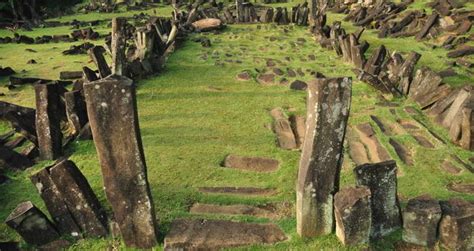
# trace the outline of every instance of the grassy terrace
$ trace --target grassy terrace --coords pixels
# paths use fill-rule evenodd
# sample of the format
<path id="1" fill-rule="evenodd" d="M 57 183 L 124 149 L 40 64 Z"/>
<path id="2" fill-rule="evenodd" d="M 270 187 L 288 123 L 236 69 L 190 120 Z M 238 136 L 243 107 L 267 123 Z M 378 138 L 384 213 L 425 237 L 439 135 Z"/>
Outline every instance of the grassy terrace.
<path id="1" fill-rule="evenodd" d="M 194 201 L 218 204 L 245 204 L 256 205 L 271 202 L 289 202 L 294 208 L 299 152 L 282 150 L 276 147 L 275 136 L 268 126 L 273 122 L 268 111 L 275 107 L 283 107 L 289 113 L 305 114 L 305 93 L 289 90 L 288 86 L 279 84 L 279 77 L 274 86 L 262 86 L 253 81 L 242 82 L 235 80 L 235 75 L 247 69 L 256 77 L 256 69 L 264 71 L 267 58 L 282 60 L 275 66 L 285 71 L 287 67 L 294 69 L 302 68 L 306 76 L 286 79 L 311 80 L 307 70 L 318 71 L 328 76 L 353 76 L 350 65 L 345 63 L 332 51 L 327 51 L 315 43 L 306 27 L 263 25 L 231 25 L 221 34 L 194 34 L 170 56 L 164 71 L 151 78 L 139 82 L 138 99 L 140 122 L 151 188 L 159 221 L 161 234 L 163 238 L 172 220 L 179 217 L 225 218 L 251 222 L 265 222 L 265 220 L 249 217 L 234 217 L 189 215 L 188 210 Z M 402 174 L 399 178 L 399 193 L 403 203 L 409 198 L 423 194 L 429 194 L 438 199 L 460 197 L 473 201 L 474 196 L 447 191 L 445 187 L 450 181 L 474 183 L 474 176 L 465 170 L 458 176 L 446 174 L 438 166 L 453 153 L 465 160 L 474 155 L 451 144 L 443 145 L 436 141 L 424 130 L 424 135 L 437 145 L 435 149 L 423 149 L 406 131 L 394 137 L 414 152 L 414 166 L 404 166 L 388 142 L 389 138 L 379 131 L 368 115 L 376 115 L 390 124 L 395 124 L 396 117 L 385 107 L 375 105 L 382 100 L 378 93 L 366 84 L 354 81 L 350 126 L 371 121 L 382 143 L 397 162 Z M 76 70 L 85 65 L 92 67 L 87 56 L 63 56 L 61 52 L 70 47 L 71 43 L 55 43 L 43 45 L 0 45 L 0 65 L 13 67 L 20 75 L 57 79 L 60 71 Z M 30 200 L 45 211 L 44 205 L 28 177 L 50 163 L 42 162 L 25 171 L 7 173 L 12 181 L 0 187 L 0 219 L 5 219 L 20 201 Z M 85 175 L 104 206 L 111 212 L 104 194 L 100 170 L 93 141 L 81 141 L 66 151 L 73 153 L 71 158 Z M 431 50 L 425 45 L 411 38 L 378 40 L 374 31 L 368 31 L 361 38 L 368 40 L 372 49 L 383 43 L 390 49 L 402 51 L 416 50 L 424 54 L 420 63 L 441 71 L 444 67 L 446 50 L 442 49 Z M 310 239 L 301 239 L 296 234 L 296 218 L 293 210 L 290 216 L 276 222 L 289 235 L 289 241 L 273 246 L 277 250 L 297 249 L 306 250 L 314 249 L 345 250 L 334 235 Z M 221 168 L 220 163 L 228 153 L 276 158 L 282 163 L 278 171 L 269 175 Z M 248 186 L 277 188 L 279 194 L 273 197 L 251 198 L 203 195 L 196 190 L 201 186 Z M 34 107 L 34 93 L 32 87 L 23 87 L 10 91 L 3 87 L 8 79 L 0 79 L 0 91 L 6 94 L 1 100 L 27 106 Z M 110 238 L 97 240 L 83 240 L 72 246 L 70 250 L 103 249 L 112 246 L 124 248 L 122 242 Z M 132 15 L 136 13 L 92 14 L 62 17 L 61 21 L 76 19 L 81 20 L 109 19 L 113 16 Z M 71 33 L 70 27 L 56 27 L 20 32 L 31 36 Z M 346 154 L 342 176 L 342 186 L 354 185 L 352 170 L 355 165 Z M 446 79 L 451 85 L 472 84 L 474 77 L 461 72 L 462 76 Z M 0 224 L 0 241 L 19 240 L 18 236 L 3 224 Z M 378 248 L 390 248 L 402 234 L 398 232 L 374 245 Z M 401 106 L 394 108 L 401 119 L 410 119 L 402 107 L 414 104 L 402 99 L 392 99 Z M 205 36 L 211 39 L 212 47 L 204 48 L 191 38 Z M 447 132 L 420 115 L 430 128 L 447 139 Z M 158 15 L 168 15 L 170 7 L 157 8 Z M 105 24 L 97 29 L 101 34 L 109 33 Z M 8 131 L 8 126 L 0 122 L 0 133 Z M 341 19 L 341 15 L 330 14 L 329 21 Z M 25 64 L 31 58 L 39 63 L 34 65 Z M 349 31 L 356 29 L 345 22 L 344 27 Z M 309 60 L 307 55 L 316 55 L 316 61 Z M 0 36 L 10 35 L 8 31 L 2 30 Z M 27 52 L 26 48 L 35 49 L 37 53 Z M 254 247 L 255 251 L 269 247 Z"/>

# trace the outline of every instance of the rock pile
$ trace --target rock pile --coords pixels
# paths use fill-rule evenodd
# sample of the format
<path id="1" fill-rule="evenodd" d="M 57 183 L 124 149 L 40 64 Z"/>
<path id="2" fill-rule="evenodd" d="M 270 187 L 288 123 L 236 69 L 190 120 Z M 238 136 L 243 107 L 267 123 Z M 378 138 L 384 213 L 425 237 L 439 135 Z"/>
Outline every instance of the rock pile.
<path id="1" fill-rule="evenodd" d="M 390 53 L 386 47 L 382 45 L 374 51 L 367 60 L 364 55 L 370 45 L 365 41 L 358 41 L 364 29 L 347 35 L 340 22 L 335 22 L 332 26 L 328 26 L 323 23 L 319 26 L 314 27 L 313 32 L 317 40 L 324 47 L 333 50 L 346 61 L 353 63 L 355 67 L 354 71 L 359 79 L 371 85 L 383 93 L 398 96 L 405 96 L 417 102 L 425 112 L 439 124 L 448 129 L 451 140 L 462 148 L 472 150 L 474 149 L 474 141 L 471 124 L 473 99 L 472 88 L 468 86 L 453 88 L 443 83 L 440 75 L 427 67 L 423 67 L 415 72 L 415 67 L 421 56 L 417 52 L 412 52 L 405 56 L 397 52 Z"/>

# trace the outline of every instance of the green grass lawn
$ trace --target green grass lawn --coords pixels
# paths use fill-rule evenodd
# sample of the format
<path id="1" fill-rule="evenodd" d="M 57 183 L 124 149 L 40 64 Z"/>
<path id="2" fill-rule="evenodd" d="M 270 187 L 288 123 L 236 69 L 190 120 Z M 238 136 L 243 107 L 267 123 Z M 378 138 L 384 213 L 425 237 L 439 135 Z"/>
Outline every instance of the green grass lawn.
<path id="1" fill-rule="evenodd" d="M 353 76 L 350 65 L 339 59 L 334 52 L 323 49 L 314 41 L 305 27 L 262 25 L 232 25 L 220 34 L 194 35 L 190 38 L 205 36 L 211 39 L 212 47 L 205 48 L 189 39 L 170 56 L 164 71 L 151 78 L 139 82 L 138 97 L 138 109 L 151 189 L 159 221 L 161 238 L 166 233 L 172 220 L 181 217 L 203 217 L 189 214 L 188 209 L 195 202 L 222 204 L 247 204 L 256 205 L 271 202 L 287 202 L 294 206 L 299 152 L 281 150 L 276 146 L 274 133 L 267 127 L 273 122 L 268 111 L 275 107 L 283 107 L 288 113 L 305 114 L 305 92 L 291 91 L 286 85 L 262 86 L 253 81 L 242 82 L 235 79 L 236 74 L 247 69 L 256 77 L 256 69 L 265 70 L 265 58 L 282 60 L 277 66 L 283 70 L 289 67 L 293 69 L 301 68 L 306 73 L 305 77 L 289 78 L 290 82 L 296 79 L 307 80 L 311 79 L 307 69 L 321 72 L 329 77 L 342 76 Z M 396 118 L 387 107 L 375 106 L 381 100 L 378 93 L 366 84 L 354 80 L 350 126 L 370 121 L 376 130 L 382 143 L 396 160 L 403 174 L 399 179 L 399 192 L 403 204 L 409 198 L 423 194 L 429 194 L 438 199 L 460 197 L 473 201 L 474 196 L 450 192 L 445 187 L 449 182 L 460 181 L 474 183 L 474 176 L 466 170 L 459 176 L 444 174 L 438 166 L 453 153 L 465 160 L 474 155 L 449 143 L 445 145 L 437 143 L 435 149 L 427 150 L 417 145 L 415 140 L 404 132 L 395 137 L 414 151 L 414 166 L 404 166 L 388 143 L 389 138 L 381 133 L 368 116 L 376 115 L 389 123 L 395 123 Z M 12 66 L 16 71 L 27 70 L 22 75 L 56 79 L 61 70 L 79 70 L 84 64 L 92 67 L 87 56 L 62 56 L 61 51 L 69 47 L 67 43 L 40 45 L 0 45 L 1 66 Z M 5 219 L 20 201 L 30 200 L 45 211 L 44 205 L 28 177 L 49 163 L 43 162 L 23 172 L 8 172 L 12 181 L 0 187 L 0 219 Z M 257 246 L 252 250 L 272 249 L 279 250 L 351 250 L 340 245 L 335 235 L 309 239 L 302 239 L 297 236 L 294 209 L 292 216 L 276 221 L 289 237 L 288 241 L 271 247 Z M 111 212 L 105 197 L 99 166 L 93 141 L 82 141 L 75 144 L 67 151 L 73 153 L 71 158 L 85 175 L 104 206 Z M 278 172 L 261 174 L 221 168 L 220 163 L 228 153 L 275 158 L 282 163 Z M 198 192 L 197 188 L 202 186 L 249 186 L 278 189 L 278 194 L 272 197 L 248 198 L 220 195 L 205 195 Z M 369 40 L 372 46 L 382 42 L 389 48 L 422 50 L 422 63 L 436 67 L 438 54 L 429 57 L 420 43 L 405 38 L 405 47 L 395 40 L 386 39 L 377 41 L 370 31 L 362 38 Z M 25 87 L 10 91 L 0 86 L 0 91 L 6 94 L 1 100 L 32 107 L 34 106 L 34 94 L 31 87 Z M 120 240 L 108 239 L 82 240 L 72 246 L 71 250 L 100 250 L 112 246 L 124 248 Z M 342 186 L 354 185 L 352 170 L 355 166 L 346 154 L 341 180 Z M 378 249 L 389 249 L 400 237 L 400 231 L 373 245 Z M 18 236 L 5 225 L 0 224 L 0 241 L 19 240 Z M 31 31 L 31 35 L 55 33 L 62 34 L 70 32 L 69 26 Z M 208 218 L 231 219 L 252 222 L 266 222 L 266 220 L 250 217 L 205 216 Z M 400 118 L 410 118 L 403 110 L 404 106 L 413 104 L 403 99 L 394 100 L 401 105 L 395 109 Z M 435 131 L 448 140 L 446 131 L 420 116 Z M 61 19 L 93 20 L 99 18 L 96 13 Z M 38 64 L 28 66 L 25 62 L 31 58 L 37 59 Z M 0 123 L 0 133 L 8 130 L 6 123 Z M 308 60 L 308 55 L 316 55 L 316 61 Z M 296 44 L 298 38 L 304 38 L 307 42 Z M 37 53 L 25 52 L 26 48 L 35 49 Z M 107 32 L 106 27 L 100 27 L 101 34 Z M 6 79 L 0 79 L 0 85 L 6 84 Z M 275 37 L 276 41 L 270 42 L 269 37 Z M 290 57 L 291 61 L 287 62 L 284 57 Z M 465 81 L 473 82 L 472 76 Z M 424 130 L 424 135 L 429 138 L 428 132 Z M 331 15 L 332 20 L 339 16 Z"/>

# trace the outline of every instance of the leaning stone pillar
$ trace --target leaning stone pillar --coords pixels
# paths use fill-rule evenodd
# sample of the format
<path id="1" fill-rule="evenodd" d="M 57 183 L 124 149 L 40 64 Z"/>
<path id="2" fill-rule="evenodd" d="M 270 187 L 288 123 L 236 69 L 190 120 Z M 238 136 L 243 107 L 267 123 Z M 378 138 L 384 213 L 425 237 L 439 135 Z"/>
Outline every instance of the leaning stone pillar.
<path id="1" fill-rule="evenodd" d="M 76 165 L 71 161 L 67 160 L 63 160 L 52 166 L 47 168 L 50 177 L 55 186 L 58 190 L 63 201 L 72 217 L 83 233 L 85 237 L 105 237 L 108 233 L 106 214 L 87 180 Z M 39 184 L 35 184 L 38 188 Z M 46 199 L 44 203 L 48 203 Z"/>
<path id="2" fill-rule="evenodd" d="M 53 221 L 55 222 L 59 232 L 63 235 L 75 238 L 80 237 L 81 231 L 63 198 L 60 192 L 54 183 L 50 176 L 48 168 L 45 168 L 30 177 L 30 179 L 37 189 L 40 195 L 43 200 L 48 211 L 51 216 Z"/>
<path id="3" fill-rule="evenodd" d="M 350 78 L 336 78 L 332 79 L 318 79 L 314 82 L 309 84 L 307 108 L 306 131 L 300 162 L 297 189 L 297 228 L 298 234 L 304 237 L 308 237 L 332 233 L 334 226 L 333 197 L 338 190 L 339 176 L 343 158 L 343 144 L 350 107 L 352 82 Z"/>
<path id="4" fill-rule="evenodd" d="M 372 211 L 372 221 L 371 238 L 376 239 L 387 235 L 401 227 L 401 217 L 399 204 L 397 196 L 397 169 L 396 162 L 392 160 L 383 162 L 371 164 L 366 164 L 356 167 L 354 171 L 356 178 L 356 182 L 358 186 L 368 186 L 372 195 L 371 205 Z"/>
<path id="5" fill-rule="evenodd" d="M 147 173 L 139 126 L 137 111 L 135 87 L 131 80 L 125 77 L 113 75 L 107 78 L 85 84 L 84 88 L 89 119 L 95 144 L 102 170 L 106 195 L 112 207 L 116 221 L 119 225 L 125 244 L 130 247 L 143 248 L 150 248 L 156 245 L 155 218 L 154 208 L 147 179 Z"/>
<path id="6" fill-rule="evenodd" d="M 39 84 L 35 85 L 36 103 L 36 130 L 40 157 L 44 160 L 54 160 L 58 158 L 62 155 L 62 135 L 60 123 L 62 111 L 61 112 L 60 95 L 61 92 L 59 84 Z"/>
<path id="7" fill-rule="evenodd" d="M 85 102 L 80 90 L 72 91 L 64 93 L 65 106 L 67 118 L 69 123 L 71 127 L 74 131 L 74 135 L 77 135 L 88 121 L 86 107 Z"/>

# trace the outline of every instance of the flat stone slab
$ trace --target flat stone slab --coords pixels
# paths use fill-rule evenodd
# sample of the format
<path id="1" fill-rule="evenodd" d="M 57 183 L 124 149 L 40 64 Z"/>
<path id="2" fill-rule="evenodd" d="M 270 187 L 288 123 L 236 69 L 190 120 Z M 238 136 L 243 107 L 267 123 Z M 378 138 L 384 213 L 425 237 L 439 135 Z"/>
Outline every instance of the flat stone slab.
<path id="1" fill-rule="evenodd" d="M 249 187 L 201 187 L 197 189 L 203 193 L 227 194 L 232 195 L 258 196 L 271 196 L 276 194 L 278 192 L 274 189 L 261 188 Z"/>
<path id="2" fill-rule="evenodd" d="M 190 213 L 197 214 L 209 214 L 216 215 L 214 214 L 231 215 L 243 215 L 256 217 L 263 218 L 274 219 L 278 219 L 286 215 L 285 211 L 289 211 L 289 207 L 287 206 L 273 204 L 269 204 L 260 206 L 255 206 L 239 204 L 237 205 L 223 205 L 209 204 L 195 203 L 190 209 Z"/>
<path id="3" fill-rule="evenodd" d="M 266 224 L 244 223 L 230 221 L 220 220 L 178 219 L 173 222 L 170 231 L 165 238 L 164 243 L 164 250 L 168 251 L 173 250 L 218 250 L 228 248 L 239 247 L 260 244 L 274 244 L 278 242 L 285 241 L 287 238 L 282 230 L 276 224 Z"/>
<path id="4" fill-rule="evenodd" d="M 472 184 L 453 183 L 452 183 L 451 183 L 447 185 L 447 188 L 448 190 L 460 193 L 470 194 L 474 194 L 474 183 Z"/>
<path id="5" fill-rule="evenodd" d="M 234 155 L 231 154 L 226 157 L 223 164 L 224 167 L 237 169 L 241 170 L 261 172 L 271 172 L 277 170 L 279 166 L 279 161 L 273 159 L 260 157 L 249 157 Z"/>

